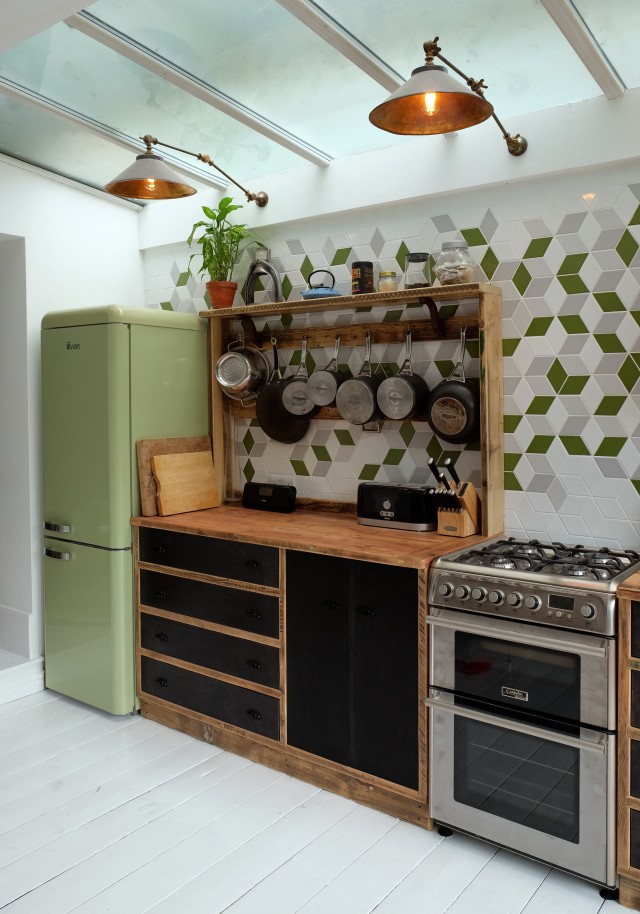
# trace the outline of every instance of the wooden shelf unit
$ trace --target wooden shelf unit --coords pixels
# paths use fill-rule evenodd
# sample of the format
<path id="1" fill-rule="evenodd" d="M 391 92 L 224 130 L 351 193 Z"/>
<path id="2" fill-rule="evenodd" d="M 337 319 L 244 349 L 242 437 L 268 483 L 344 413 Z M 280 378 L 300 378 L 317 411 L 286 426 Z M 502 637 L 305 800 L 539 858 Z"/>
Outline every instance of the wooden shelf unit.
<path id="1" fill-rule="evenodd" d="M 482 532 L 487 537 L 502 532 L 504 523 L 503 390 L 501 322 L 502 318 L 501 289 L 488 283 L 469 284 L 333 297 L 305 301 L 269 303 L 201 312 L 200 316 L 209 320 L 210 383 L 214 465 L 218 489 L 229 500 L 235 496 L 232 490 L 234 468 L 227 436 L 235 415 L 251 417 L 254 413 L 225 397 L 215 378 L 214 367 L 230 341 L 234 322 L 240 321 L 249 344 L 264 350 L 271 349 L 271 337 L 276 336 L 279 349 L 298 348 L 304 336 L 310 348 L 334 345 L 337 330 L 344 346 L 363 345 L 366 332 L 371 332 L 373 342 L 402 342 L 410 328 L 414 342 L 459 339 L 461 325 L 467 326 L 467 339 L 478 339 L 480 371 L 480 429 Z M 271 329 L 261 334 L 255 330 L 253 319 L 344 310 L 351 308 L 363 318 L 356 324 L 330 328 Z M 371 322 L 365 312 L 374 307 L 390 307 L 394 305 L 416 305 L 415 312 L 407 321 Z M 477 300 L 477 314 L 439 318 L 438 302 Z M 326 407 L 317 414 L 316 419 L 339 419 L 336 407 Z M 424 308 L 421 315 L 418 308 L 421 304 Z"/>

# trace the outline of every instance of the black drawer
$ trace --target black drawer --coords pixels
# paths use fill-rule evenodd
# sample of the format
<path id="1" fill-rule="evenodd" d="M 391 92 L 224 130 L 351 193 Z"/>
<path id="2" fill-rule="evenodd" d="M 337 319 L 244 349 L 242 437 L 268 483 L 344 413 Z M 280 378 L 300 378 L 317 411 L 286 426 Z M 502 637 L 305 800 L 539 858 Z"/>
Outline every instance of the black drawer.
<path id="1" fill-rule="evenodd" d="M 279 587 L 279 554 L 276 548 L 253 544 L 143 527 L 139 531 L 139 554 L 140 561 L 274 587 Z"/>
<path id="2" fill-rule="evenodd" d="M 174 612 L 226 626 L 275 638 L 279 638 L 279 598 L 262 594 L 141 569 L 140 574 L 140 602 L 144 605 Z"/>
<path id="3" fill-rule="evenodd" d="M 142 692 L 173 703 L 179 706 L 273 739 L 279 739 L 279 703 L 277 699 L 168 664 L 141 657 L 141 680 Z"/>
<path id="4" fill-rule="evenodd" d="M 141 613 L 141 645 L 146 649 L 267 686 L 279 688 L 279 652 L 277 648 L 170 620 Z"/>

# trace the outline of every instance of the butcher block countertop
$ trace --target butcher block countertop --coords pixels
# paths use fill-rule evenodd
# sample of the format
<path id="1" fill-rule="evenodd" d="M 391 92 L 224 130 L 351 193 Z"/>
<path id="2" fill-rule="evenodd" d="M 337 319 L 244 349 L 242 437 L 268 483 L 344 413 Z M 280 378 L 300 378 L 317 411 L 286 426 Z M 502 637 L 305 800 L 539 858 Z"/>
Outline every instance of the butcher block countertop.
<path id="1" fill-rule="evenodd" d="M 168 516 L 132 517 L 132 525 L 139 527 L 152 527 L 190 534 L 203 535 L 337 556 L 353 559 L 408 567 L 422 570 L 427 569 L 433 559 L 461 548 L 473 546 L 486 540 L 486 536 L 476 535 L 463 538 L 438 535 L 434 532 L 404 531 L 358 524 L 354 514 L 317 511 L 299 511 L 288 514 L 248 509 L 234 505 L 224 505 L 215 508 Z"/>

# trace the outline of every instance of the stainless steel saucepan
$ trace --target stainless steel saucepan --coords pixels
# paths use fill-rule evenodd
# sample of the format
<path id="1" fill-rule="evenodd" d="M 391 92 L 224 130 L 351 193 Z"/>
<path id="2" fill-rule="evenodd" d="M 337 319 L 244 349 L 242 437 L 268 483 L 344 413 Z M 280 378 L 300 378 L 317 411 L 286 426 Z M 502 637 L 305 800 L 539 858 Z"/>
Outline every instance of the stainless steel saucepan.
<path id="1" fill-rule="evenodd" d="M 364 425 L 380 417 L 376 394 L 382 379 L 373 375 L 371 369 L 371 336 L 368 331 L 365 338 L 366 353 L 362 368 L 357 376 L 347 380 L 339 387 L 336 397 L 336 405 L 341 416 L 351 424 Z"/>

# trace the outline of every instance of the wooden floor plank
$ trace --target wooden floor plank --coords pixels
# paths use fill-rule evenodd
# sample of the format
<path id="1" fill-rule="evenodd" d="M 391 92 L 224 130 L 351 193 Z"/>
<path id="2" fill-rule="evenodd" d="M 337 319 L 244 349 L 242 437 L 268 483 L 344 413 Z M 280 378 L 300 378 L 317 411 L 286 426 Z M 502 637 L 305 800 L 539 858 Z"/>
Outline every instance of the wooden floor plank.
<path id="1" fill-rule="evenodd" d="M 550 868 L 540 863 L 519 857 L 504 850 L 499 850 L 447 910 L 447 914 L 495 914 L 502 911 L 507 911 L 511 914 L 520 914 L 540 887 L 550 872 Z"/>
<path id="2" fill-rule="evenodd" d="M 560 872 L 552 870 L 522 912 L 522 914 L 570 914 L 599 914 L 604 904 L 597 887 L 592 884 Z M 616 903 L 613 903 L 620 914 L 629 910 Z"/>

